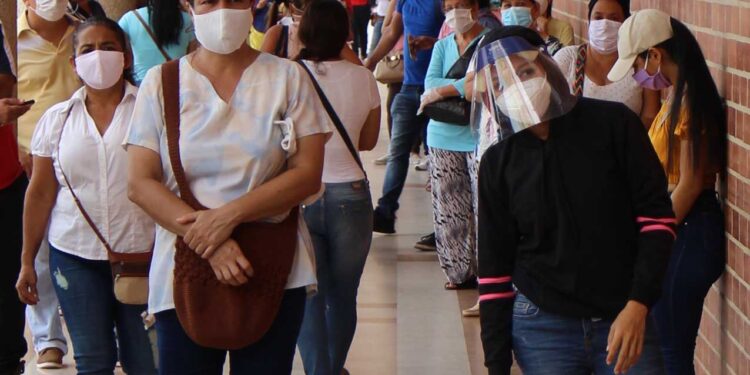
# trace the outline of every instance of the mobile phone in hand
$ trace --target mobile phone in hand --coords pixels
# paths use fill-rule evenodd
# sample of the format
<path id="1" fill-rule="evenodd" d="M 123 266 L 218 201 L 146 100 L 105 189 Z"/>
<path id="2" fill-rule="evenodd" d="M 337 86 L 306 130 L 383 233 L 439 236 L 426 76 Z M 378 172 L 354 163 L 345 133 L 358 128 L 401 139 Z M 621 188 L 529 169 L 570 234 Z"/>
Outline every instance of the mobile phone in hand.
<path id="1" fill-rule="evenodd" d="M 31 99 L 32 100 L 27 100 L 22 103 L 22 105 L 27 106 L 27 105 L 31 105 L 35 103 L 35 100 Z"/>

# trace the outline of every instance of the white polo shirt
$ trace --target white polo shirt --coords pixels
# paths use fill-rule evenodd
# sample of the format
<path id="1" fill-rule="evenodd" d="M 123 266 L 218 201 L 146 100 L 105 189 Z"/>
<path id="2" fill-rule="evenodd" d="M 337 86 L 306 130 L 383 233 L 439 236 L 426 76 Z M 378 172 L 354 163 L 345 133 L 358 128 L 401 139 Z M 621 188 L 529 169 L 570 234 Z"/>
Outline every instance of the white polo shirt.
<path id="1" fill-rule="evenodd" d="M 154 237 L 154 221 L 127 197 L 127 152 L 120 146 L 126 134 L 138 92 L 135 86 L 126 83 L 125 95 L 116 110 L 111 123 L 104 134 L 100 134 L 85 105 L 86 93 L 85 88 L 78 89 L 68 101 L 55 105 L 45 112 L 38 124 L 32 138 L 32 155 L 52 158 L 57 180 L 60 186 L 56 201 L 51 213 L 49 228 L 49 243 L 60 251 L 91 260 L 107 260 L 106 250 L 80 212 L 62 176 L 61 165 L 82 205 L 114 250 L 118 252 L 138 252 L 150 250 Z M 70 111 L 64 126 L 63 122 Z"/>
<path id="2" fill-rule="evenodd" d="M 262 53 L 244 72 L 228 104 L 220 98 L 207 78 L 192 68 L 187 57 L 180 58 L 180 107 L 181 123 L 180 154 L 190 187 L 199 202 L 208 208 L 217 208 L 240 197 L 278 175 L 284 170 L 287 158 L 294 152 L 296 139 L 315 134 L 329 133 L 332 126 L 309 80 L 295 63 Z M 161 65 L 148 72 L 141 86 L 126 143 L 144 147 L 160 153 L 165 186 L 178 196 L 179 192 L 169 160 L 166 129 L 163 117 Z M 150 278 L 149 312 L 154 313 L 174 308 L 173 291 L 174 253 L 176 235 L 157 225 L 155 250 Z M 312 246 L 304 219 L 301 214 L 299 219 L 297 252 L 287 285 L 288 289 L 316 284 Z"/>

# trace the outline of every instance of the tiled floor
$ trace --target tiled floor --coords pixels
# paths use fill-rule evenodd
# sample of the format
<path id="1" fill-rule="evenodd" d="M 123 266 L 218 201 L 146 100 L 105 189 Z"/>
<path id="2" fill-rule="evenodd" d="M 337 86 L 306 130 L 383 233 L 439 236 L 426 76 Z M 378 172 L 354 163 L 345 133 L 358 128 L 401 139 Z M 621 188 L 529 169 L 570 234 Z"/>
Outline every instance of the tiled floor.
<path id="1" fill-rule="evenodd" d="M 432 231 L 430 195 L 424 189 L 427 176 L 426 172 L 416 172 L 412 166 L 401 200 L 396 235 L 375 235 L 361 284 L 358 304 L 359 322 L 355 339 L 348 358 L 347 367 L 353 375 L 472 375 L 487 374 L 483 366 L 478 319 L 463 319 L 460 314 L 461 309 L 471 306 L 476 299 L 476 291 L 455 292 L 443 290 L 444 277 L 434 253 L 419 252 L 412 247 L 419 237 Z M 374 200 L 380 196 L 385 167 L 372 165 L 372 161 L 387 151 L 387 132 L 383 129 L 380 142 L 375 151 L 363 154 L 371 181 Z M 65 359 L 66 369 L 39 371 L 33 365 L 35 358 L 32 353 L 27 358 L 27 374 L 69 375 L 75 372 L 71 353 Z M 295 361 L 294 375 L 304 375 L 299 357 Z"/>

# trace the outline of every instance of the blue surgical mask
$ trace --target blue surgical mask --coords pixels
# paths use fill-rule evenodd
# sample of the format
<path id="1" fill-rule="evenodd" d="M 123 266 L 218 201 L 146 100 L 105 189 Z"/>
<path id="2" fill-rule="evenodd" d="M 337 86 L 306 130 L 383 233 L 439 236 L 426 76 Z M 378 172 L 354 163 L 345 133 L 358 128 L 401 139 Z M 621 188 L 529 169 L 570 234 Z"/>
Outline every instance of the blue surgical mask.
<path id="1" fill-rule="evenodd" d="M 503 26 L 518 26 L 529 27 L 533 22 L 531 14 L 531 9 L 527 7 L 510 7 L 512 8 L 505 9 L 501 11 L 502 21 Z"/>

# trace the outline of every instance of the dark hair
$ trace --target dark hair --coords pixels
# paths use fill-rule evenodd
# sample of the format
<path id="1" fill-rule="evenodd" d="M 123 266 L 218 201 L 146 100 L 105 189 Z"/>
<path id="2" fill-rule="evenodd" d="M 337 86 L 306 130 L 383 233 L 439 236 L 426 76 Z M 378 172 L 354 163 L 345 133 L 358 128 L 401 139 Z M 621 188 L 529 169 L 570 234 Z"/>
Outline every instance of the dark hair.
<path id="1" fill-rule="evenodd" d="M 304 46 L 296 59 L 308 59 L 316 61 L 325 61 L 339 57 L 349 35 L 349 20 L 346 8 L 336 0 L 317 0 L 307 6 L 300 22 L 297 35 L 300 41 Z"/>
<path id="2" fill-rule="evenodd" d="M 548 17 L 546 18 L 551 18 L 552 14 L 553 2 L 553 0 L 549 0 L 548 2 L 547 9 L 542 12 L 543 16 Z"/>
<path id="3" fill-rule="evenodd" d="M 615 0 L 622 8 L 624 13 L 625 19 L 629 18 L 631 14 L 630 9 L 630 0 Z M 600 1 L 598 0 L 590 0 L 590 1 L 588 5 L 588 18 L 590 21 L 594 6 Z"/>
<path id="4" fill-rule="evenodd" d="M 149 23 L 157 42 L 161 46 L 165 46 L 179 43 L 179 37 L 183 30 L 184 24 L 182 10 L 180 4 L 180 0 L 148 0 L 147 5 L 149 16 Z"/>
<path id="5" fill-rule="evenodd" d="M 706 139 L 708 162 L 719 166 L 722 171 L 726 165 L 726 126 L 727 119 L 723 100 L 718 91 L 699 44 L 688 28 L 678 20 L 671 18 L 673 37 L 655 46 L 664 49 L 678 67 L 678 82 L 674 82 L 673 101 L 670 108 L 668 166 L 670 170 L 674 161 L 671 157 L 675 142 L 675 131 L 681 116 L 683 98 L 688 111 L 688 133 L 691 141 L 690 150 L 691 159 L 694 167 L 698 166 L 700 162 L 700 149 L 702 141 Z M 643 59 L 647 58 L 648 50 L 640 54 Z"/>
<path id="6" fill-rule="evenodd" d="M 313 0 L 275 0 L 267 16 L 267 29 L 269 29 L 273 26 L 277 24 L 279 20 L 279 8 L 281 4 L 284 4 L 287 9 L 290 9 L 290 5 L 292 5 L 296 8 L 300 10 L 304 10 Z"/>
<path id="7" fill-rule="evenodd" d="M 73 48 L 73 56 L 75 59 L 80 33 L 88 28 L 96 26 L 102 26 L 114 32 L 126 56 L 131 54 L 131 49 L 125 33 L 118 23 L 106 17 L 95 16 L 87 19 L 77 26 L 72 36 Z M 124 69 L 123 75 L 125 80 L 135 85 L 131 68 Z"/>
<path id="8" fill-rule="evenodd" d="M 490 5 L 490 0 L 479 0 L 475 2 L 478 3 L 480 9 L 489 8 L 491 4 Z"/>

